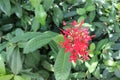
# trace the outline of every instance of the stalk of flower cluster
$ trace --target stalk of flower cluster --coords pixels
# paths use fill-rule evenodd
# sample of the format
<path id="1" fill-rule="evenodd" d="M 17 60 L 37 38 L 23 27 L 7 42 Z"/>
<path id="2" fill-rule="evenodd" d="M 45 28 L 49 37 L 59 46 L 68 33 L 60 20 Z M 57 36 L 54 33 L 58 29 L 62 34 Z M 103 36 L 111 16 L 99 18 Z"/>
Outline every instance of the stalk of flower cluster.
<path id="1" fill-rule="evenodd" d="M 65 30 L 62 30 L 62 34 L 64 37 L 64 42 L 61 42 L 62 49 L 63 48 L 65 48 L 65 52 L 70 52 L 70 59 L 68 60 L 73 61 L 75 62 L 79 59 L 83 61 L 89 60 L 90 59 L 89 56 L 88 52 L 90 51 L 88 51 L 89 41 L 92 40 L 93 36 L 89 36 L 89 33 L 88 28 L 82 27 L 82 24 L 85 22 L 83 21 L 82 20 L 80 24 L 79 24 L 75 21 L 74 20 L 71 24 L 70 22 L 71 26 L 70 28 L 66 28 Z M 65 22 L 64 23 L 65 25 Z"/>

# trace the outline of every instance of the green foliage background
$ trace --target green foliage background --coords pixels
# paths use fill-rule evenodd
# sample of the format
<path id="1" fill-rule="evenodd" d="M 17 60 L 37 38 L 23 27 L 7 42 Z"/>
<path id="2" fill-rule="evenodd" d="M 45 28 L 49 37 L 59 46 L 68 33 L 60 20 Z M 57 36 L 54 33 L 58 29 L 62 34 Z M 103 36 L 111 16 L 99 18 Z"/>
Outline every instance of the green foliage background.
<path id="1" fill-rule="evenodd" d="M 120 80 L 120 0 L 0 0 L 0 80 Z M 68 23 L 74 20 L 76 20 L 79 22 L 84 19 L 85 21 L 84 27 L 85 26 L 89 27 L 91 35 L 95 34 L 96 36 L 90 43 L 89 51 L 90 50 L 89 55 L 91 59 L 83 64 L 79 59 L 76 64 L 68 62 L 69 58 L 69 53 L 64 54 L 64 50 L 60 48 L 58 43 L 63 40 L 63 37 L 59 34 L 60 30 L 63 26 L 61 21 L 65 21 Z"/>

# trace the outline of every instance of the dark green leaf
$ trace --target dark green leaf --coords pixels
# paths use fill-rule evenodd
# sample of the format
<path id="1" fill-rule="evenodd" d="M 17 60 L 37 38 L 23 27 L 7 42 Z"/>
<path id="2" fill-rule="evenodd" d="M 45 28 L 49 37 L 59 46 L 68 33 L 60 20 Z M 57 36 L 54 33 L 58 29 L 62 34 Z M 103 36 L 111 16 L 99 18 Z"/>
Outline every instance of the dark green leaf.
<path id="1" fill-rule="evenodd" d="M 71 11 L 67 13 L 63 16 L 66 18 L 69 18 L 78 14 L 77 13 L 76 11 Z"/>
<path id="2" fill-rule="evenodd" d="M 54 70 L 56 70 L 54 72 L 56 80 L 67 80 L 68 77 L 70 73 L 71 67 L 71 63 L 69 61 L 69 55 L 71 54 L 67 53 L 64 53 L 64 50 L 62 49 L 61 48 L 58 54 L 57 58 L 55 62 Z"/>
<path id="3" fill-rule="evenodd" d="M 36 68 L 34 67 L 39 64 L 40 59 L 40 55 L 38 51 L 35 51 L 35 52 L 27 54 L 25 57 L 25 66 L 30 68 L 34 68 L 32 67 Z"/>
<path id="4" fill-rule="evenodd" d="M 6 31 L 7 31 L 13 28 L 13 24 L 5 24 L 7 25 L 3 25 L 1 28 L 1 30 Z"/>
<path id="5" fill-rule="evenodd" d="M 114 43 L 116 44 L 112 45 L 112 49 L 115 50 L 120 50 L 120 43 Z"/>
<path id="6" fill-rule="evenodd" d="M 43 5 L 46 11 L 50 10 L 49 9 L 52 5 L 54 1 L 55 0 L 44 0 L 43 3 Z"/>
<path id="7" fill-rule="evenodd" d="M 54 23 L 58 26 L 56 27 L 59 27 L 59 25 L 62 21 L 63 17 L 63 14 L 60 8 L 56 5 L 55 5 L 53 9 L 53 13 L 54 11 L 53 15 L 53 19 Z"/>

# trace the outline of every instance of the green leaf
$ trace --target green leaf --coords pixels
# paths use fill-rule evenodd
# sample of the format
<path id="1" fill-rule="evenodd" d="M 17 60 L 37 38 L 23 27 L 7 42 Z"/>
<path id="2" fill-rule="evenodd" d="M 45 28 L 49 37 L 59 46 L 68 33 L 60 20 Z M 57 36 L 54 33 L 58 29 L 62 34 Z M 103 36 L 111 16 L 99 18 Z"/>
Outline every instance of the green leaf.
<path id="1" fill-rule="evenodd" d="M 116 44 L 112 45 L 112 49 L 115 50 L 120 50 L 120 43 L 114 43 Z"/>
<path id="2" fill-rule="evenodd" d="M 47 24 L 46 23 L 46 19 L 47 15 L 42 5 L 38 5 L 35 9 L 35 16 L 38 21 L 43 25 Z"/>
<path id="3" fill-rule="evenodd" d="M 82 22 L 80 21 L 85 20 L 86 16 L 84 14 L 83 16 L 79 17 L 78 22 Z"/>
<path id="4" fill-rule="evenodd" d="M 12 74 L 10 75 L 4 75 L 0 76 L 0 80 L 11 80 L 13 76 Z"/>
<path id="5" fill-rule="evenodd" d="M 10 0 L 0 0 L 0 8 L 6 15 L 10 16 L 11 12 L 11 7 Z"/>
<path id="6" fill-rule="evenodd" d="M 94 72 L 94 71 L 96 68 L 98 64 L 98 61 L 96 56 L 94 56 L 91 61 L 90 65 L 86 66 L 88 67 L 88 70 L 90 73 Z"/>
<path id="7" fill-rule="evenodd" d="M 89 17 L 90 22 L 91 22 L 95 19 L 96 13 L 97 12 L 94 11 L 90 12 Z"/>
<path id="8" fill-rule="evenodd" d="M 19 50 L 19 48 L 15 48 L 12 53 L 10 61 L 10 67 L 12 71 L 14 74 L 18 74 L 22 69 L 22 63 L 21 56 Z"/>
<path id="9" fill-rule="evenodd" d="M 40 27 L 39 22 L 35 17 L 32 22 L 32 29 L 35 33 Z"/>
<path id="10" fill-rule="evenodd" d="M 8 31 L 13 28 L 13 24 L 5 24 L 7 25 L 3 25 L 1 28 L 1 30 L 6 31 Z"/>
<path id="11" fill-rule="evenodd" d="M 86 11 L 94 11 L 95 9 L 95 5 L 91 5 L 86 7 Z"/>
<path id="12" fill-rule="evenodd" d="M 93 74 L 97 79 L 100 79 L 100 68 L 98 66 L 95 71 L 94 70 Z"/>
<path id="13" fill-rule="evenodd" d="M 40 5 L 41 0 L 30 0 L 31 3 L 33 7 L 35 7 L 39 5 Z"/>
<path id="14" fill-rule="evenodd" d="M 114 73 L 116 76 L 116 77 L 120 78 L 120 69 L 116 69 Z"/>
<path id="15" fill-rule="evenodd" d="M 83 15 L 86 14 L 86 10 L 83 8 L 79 8 L 78 7 L 77 12 L 79 15 Z"/>
<path id="16" fill-rule="evenodd" d="M 0 44 L 0 52 L 9 45 L 7 42 L 3 42 L 5 43 Z"/>
<path id="17" fill-rule="evenodd" d="M 90 50 L 93 51 L 95 50 L 95 45 L 96 44 L 92 43 L 90 45 Z"/>
<path id="18" fill-rule="evenodd" d="M 38 49 L 39 48 L 40 48 L 45 45 L 49 43 L 57 34 L 53 32 L 48 31 L 46 32 L 45 32 L 38 36 L 33 38 L 27 42 L 27 43 L 24 49 L 24 53 L 27 53 L 32 52 Z"/>
<path id="19" fill-rule="evenodd" d="M 14 10 L 14 11 L 18 18 L 21 18 L 22 16 L 22 8 L 20 4 L 18 3 L 16 3 Z"/>
<path id="20" fill-rule="evenodd" d="M 35 52 L 27 54 L 25 57 L 25 66 L 30 67 L 28 68 L 33 68 L 34 66 L 34 68 L 39 64 L 40 58 L 41 57 L 38 51 L 35 51 Z"/>
<path id="21" fill-rule="evenodd" d="M 117 5 L 117 9 L 120 10 L 120 1 Z"/>
<path id="22" fill-rule="evenodd" d="M 20 76 L 16 76 L 18 75 L 14 76 L 14 80 L 26 80 L 24 79 Z"/>
<path id="23" fill-rule="evenodd" d="M 103 39 L 99 41 L 97 45 L 96 50 L 101 50 L 105 45 L 108 41 L 108 39 Z"/>
<path id="24" fill-rule="evenodd" d="M 60 8 L 56 5 L 55 5 L 53 9 L 53 13 L 54 11 L 53 16 L 54 17 L 52 17 L 54 22 L 57 26 L 58 27 L 60 26 L 58 25 L 62 22 L 63 16 L 63 14 Z"/>
<path id="25" fill-rule="evenodd" d="M 50 10 L 49 9 L 52 5 L 54 1 L 55 0 L 44 0 L 43 3 L 43 5 L 46 11 Z"/>
<path id="26" fill-rule="evenodd" d="M 58 52 L 58 46 L 55 41 L 52 41 L 49 43 L 50 47 L 55 54 L 59 53 Z"/>
<path id="27" fill-rule="evenodd" d="M 1 54 L 0 55 L 0 74 L 5 74 L 6 73 L 4 61 Z"/>
<path id="28" fill-rule="evenodd" d="M 43 61 L 41 65 L 42 65 L 46 70 L 54 72 L 52 71 L 54 71 L 53 67 L 52 63 L 51 65 L 48 61 Z"/>
<path id="29" fill-rule="evenodd" d="M 105 65 L 110 66 L 116 66 L 116 63 L 112 60 L 105 60 L 104 63 Z"/>
<path id="30" fill-rule="evenodd" d="M 10 42 L 15 43 L 21 41 L 26 41 L 30 39 L 39 35 L 41 35 L 41 33 L 39 32 L 26 32 L 26 33 L 15 37 L 10 40 Z"/>
<path id="31" fill-rule="evenodd" d="M 64 18 L 69 18 L 78 14 L 77 13 L 76 11 L 71 11 L 67 13 L 64 15 Z"/>
<path id="32" fill-rule="evenodd" d="M 57 58 L 55 62 L 54 68 L 54 72 L 56 80 L 67 80 L 68 77 L 70 73 L 71 67 L 71 63 L 69 62 L 69 58 L 70 54 L 68 53 L 64 53 L 64 50 L 61 48 L 58 54 Z"/>

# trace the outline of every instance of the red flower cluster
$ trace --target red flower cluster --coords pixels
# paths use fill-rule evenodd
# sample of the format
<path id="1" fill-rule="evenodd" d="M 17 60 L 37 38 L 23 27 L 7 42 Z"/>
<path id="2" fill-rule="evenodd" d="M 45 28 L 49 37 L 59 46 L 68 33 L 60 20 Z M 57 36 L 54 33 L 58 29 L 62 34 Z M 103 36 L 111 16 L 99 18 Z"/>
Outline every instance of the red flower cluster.
<path id="1" fill-rule="evenodd" d="M 89 60 L 88 54 L 89 50 L 88 52 L 89 41 L 93 38 L 93 36 L 89 36 L 89 33 L 88 28 L 84 28 L 83 29 L 82 24 L 85 22 L 83 21 L 78 25 L 76 21 L 72 21 L 74 22 L 70 23 L 72 27 L 70 28 L 66 28 L 66 30 L 62 30 L 62 33 L 64 37 L 64 42 L 61 43 L 63 49 L 64 48 L 65 48 L 65 52 L 70 52 L 71 53 L 70 57 L 70 61 L 72 61 L 76 62 L 78 60 L 76 59 L 81 59 L 83 61 Z M 65 22 L 64 23 L 65 25 Z"/>

